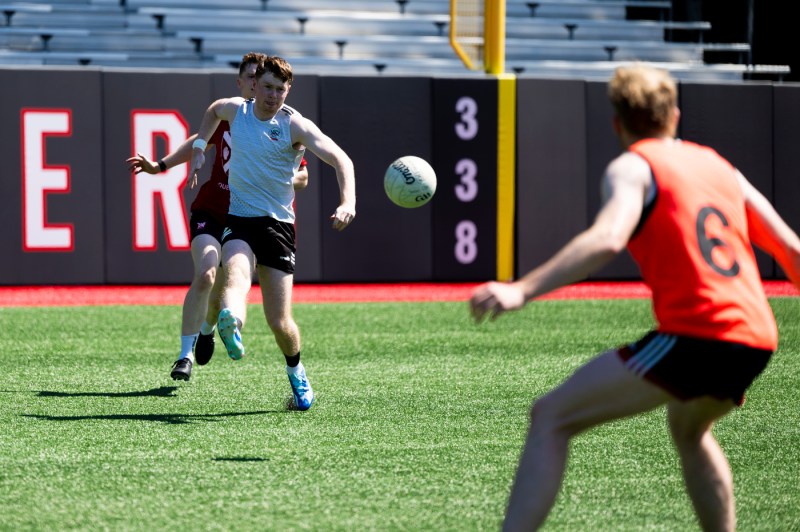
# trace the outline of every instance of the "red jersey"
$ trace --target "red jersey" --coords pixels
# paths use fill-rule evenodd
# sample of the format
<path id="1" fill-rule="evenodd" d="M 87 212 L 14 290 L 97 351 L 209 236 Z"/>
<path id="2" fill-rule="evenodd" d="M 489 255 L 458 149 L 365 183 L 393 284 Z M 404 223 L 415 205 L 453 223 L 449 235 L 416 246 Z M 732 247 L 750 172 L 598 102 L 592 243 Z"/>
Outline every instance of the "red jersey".
<path id="1" fill-rule="evenodd" d="M 220 224 L 224 226 L 229 207 L 230 197 L 228 182 L 228 174 L 231 152 L 231 138 L 228 121 L 221 121 L 208 143 L 215 146 L 215 156 L 214 163 L 209 180 L 201 186 L 195 199 L 190 207 L 192 211 L 203 211 L 212 215 Z"/>
<path id="2" fill-rule="evenodd" d="M 761 349 L 775 350 L 777 346 L 777 327 L 765 294 L 749 238 L 744 198 L 734 168 L 712 149 L 689 142 L 645 138 L 629 148 L 649 162 L 657 192 L 652 208 L 643 224 L 628 244 L 629 251 L 640 267 L 643 279 L 653 292 L 653 308 L 660 332 L 707 339 L 735 342 Z"/>
<path id="3" fill-rule="evenodd" d="M 201 211 L 211 214 L 221 225 L 225 226 L 230 200 L 230 191 L 228 183 L 228 175 L 232 148 L 229 122 L 222 120 L 208 143 L 215 145 L 215 156 L 214 163 L 209 180 L 201 186 L 195 199 L 192 203 L 190 209 L 192 211 Z M 300 164 L 301 168 L 307 166 L 307 161 L 303 158 Z"/>

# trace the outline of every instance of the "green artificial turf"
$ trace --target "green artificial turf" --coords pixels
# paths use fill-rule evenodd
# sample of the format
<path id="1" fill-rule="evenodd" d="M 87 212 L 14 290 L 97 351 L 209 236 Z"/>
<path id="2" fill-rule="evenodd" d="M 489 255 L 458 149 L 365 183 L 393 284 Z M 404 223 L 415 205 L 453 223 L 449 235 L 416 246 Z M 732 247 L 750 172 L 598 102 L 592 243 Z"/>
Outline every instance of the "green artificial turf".
<path id="1" fill-rule="evenodd" d="M 220 341 L 209 365 L 196 368 L 189 384 L 172 381 L 168 374 L 179 348 L 180 308 L 172 307 L 1 308 L 0 319 L 0 530 L 498 530 L 534 398 L 556 385 L 597 352 L 636 339 L 652 326 L 648 301 L 543 301 L 491 323 L 473 324 L 464 303 L 296 304 L 294 313 L 303 334 L 303 360 L 318 398 L 308 413 L 287 409 L 290 391 L 280 355 L 258 307 L 250 307 L 250 320 L 242 335 L 249 354 L 239 362 L 228 360 Z M 545 528 L 551 530 L 689 530 L 697 528 L 667 433 L 662 410 L 598 428 L 574 439 L 563 489 Z M 740 530 L 798 530 L 800 522 L 800 298 L 772 299 L 782 336 L 781 349 L 750 391 L 745 406 L 720 422 L 714 430 L 734 469 Z"/>

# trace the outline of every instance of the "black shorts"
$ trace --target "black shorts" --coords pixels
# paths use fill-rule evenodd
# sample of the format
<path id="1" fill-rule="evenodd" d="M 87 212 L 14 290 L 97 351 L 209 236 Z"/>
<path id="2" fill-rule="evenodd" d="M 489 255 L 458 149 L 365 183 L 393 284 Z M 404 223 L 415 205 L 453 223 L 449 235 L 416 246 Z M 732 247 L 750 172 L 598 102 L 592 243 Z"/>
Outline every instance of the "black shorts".
<path id="1" fill-rule="evenodd" d="M 220 223 L 217 217 L 205 211 L 192 211 L 190 219 L 190 235 L 192 240 L 199 235 L 203 234 L 207 234 L 213 237 L 219 242 L 221 242 L 222 234 L 224 229 L 224 225 Z"/>
<path id="2" fill-rule="evenodd" d="M 221 241 L 223 245 L 232 240 L 241 240 L 247 243 L 253 251 L 259 265 L 270 267 L 290 274 L 294 273 L 295 265 L 295 233 L 294 224 L 278 221 L 270 217 L 241 217 L 229 215 L 227 221 L 227 225 L 223 233 Z"/>
<path id="3" fill-rule="evenodd" d="M 678 336 L 652 331 L 640 340 L 617 350 L 629 370 L 655 384 L 681 400 L 688 400 L 704 396 L 710 396 L 720 399 L 731 399 L 738 405 L 743 404 L 745 391 L 768 364 L 773 352 L 735 343 Z"/>

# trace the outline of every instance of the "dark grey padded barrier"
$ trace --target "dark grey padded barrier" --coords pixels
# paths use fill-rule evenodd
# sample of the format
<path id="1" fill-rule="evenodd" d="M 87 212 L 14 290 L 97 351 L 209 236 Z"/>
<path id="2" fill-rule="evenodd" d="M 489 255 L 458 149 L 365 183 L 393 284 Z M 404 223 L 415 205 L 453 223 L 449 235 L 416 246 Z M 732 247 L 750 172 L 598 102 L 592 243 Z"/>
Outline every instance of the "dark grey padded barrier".
<path id="1" fill-rule="evenodd" d="M 134 181 L 123 162 L 134 150 L 134 122 L 143 116 L 161 116 L 174 144 L 158 131 L 137 141 L 158 158 L 198 128 L 204 111 L 212 99 L 236 94 L 235 73 L 52 69 L 30 70 L 0 69 L 0 108 L 12 125 L 0 148 L 6 166 L 0 189 L 7 202 L 0 215 L 4 261 L 0 262 L 0 284 L 186 284 L 191 278 L 191 257 L 181 236 L 181 216 L 175 216 L 175 198 L 187 210 L 197 191 L 167 186 L 172 217 L 168 224 L 161 193 L 142 196 L 151 200 L 134 213 Z M 298 281 L 346 282 L 490 280 L 496 276 L 497 83 L 494 79 L 382 77 L 363 78 L 300 76 L 286 101 L 316 122 L 350 154 L 356 165 L 358 203 L 356 223 L 342 233 L 331 230 L 328 218 L 338 204 L 338 188 L 333 171 L 310 154 L 310 186 L 298 195 Z M 516 258 L 517 275 L 536 265 L 592 221 L 600 204 L 599 181 L 605 166 L 620 150 L 612 130 L 605 82 L 518 79 Z M 800 180 L 796 179 L 800 85 L 681 83 L 680 90 L 682 117 L 680 137 L 711 145 L 743 171 L 774 204 L 795 230 L 800 230 Z M 405 210 L 390 203 L 383 191 L 383 173 L 393 159 L 412 153 L 432 162 L 440 181 L 434 201 L 419 209 Z M 594 277 L 598 279 L 639 278 L 638 270 L 626 253 Z M 457 164 L 466 158 L 472 162 L 479 193 L 465 202 L 465 169 Z M 28 205 L 28 225 L 23 227 L 23 180 L 40 201 Z M 764 277 L 782 275 L 767 256 L 758 255 Z M 477 133 L 459 136 L 456 129 L 473 120 L 477 120 Z M 161 174 L 150 184 L 165 185 L 181 177 Z M 457 107 L 465 96 L 477 105 L 473 119 L 468 107 Z M 474 223 L 474 233 L 456 232 L 462 221 Z M 135 222 L 150 221 L 150 230 L 134 232 Z M 69 169 L 68 190 L 46 190 L 63 188 L 64 167 Z"/>
<path id="2" fill-rule="evenodd" d="M 328 221 L 339 202 L 339 190 L 333 168 L 323 163 L 317 178 L 321 185 L 321 212 L 322 268 L 324 281 L 339 282 L 422 281 L 432 279 L 431 238 L 432 204 L 414 209 L 404 209 L 394 205 L 385 195 L 383 185 L 384 172 L 393 160 L 404 155 L 416 155 L 430 161 L 432 144 L 431 121 L 431 100 L 432 80 L 427 78 L 383 77 L 358 78 L 346 77 L 322 77 L 320 81 L 320 127 L 348 153 L 355 163 L 357 201 L 355 221 L 343 232 L 333 230 Z"/>
<path id="3" fill-rule="evenodd" d="M 73 71 L 53 69 L 30 71 L 0 70 L 0 111 L 7 128 L 0 146 L 0 156 L 4 162 L 0 193 L 4 200 L 4 208 L 0 210 L 2 260 L 0 264 L 0 284 L 95 284 L 104 282 L 104 243 L 103 160 L 105 156 L 102 132 L 102 114 L 99 109 L 102 92 L 102 75 L 96 71 Z M 28 209 L 23 209 L 23 194 L 27 199 Z M 27 221 L 23 223 L 23 210 Z"/>
<path id="4" fill-rule="evenodd" d="M 773 127 L 773 148 L 774 204 L 779 212 L 795 231 L 800 231 L 800 179 L 797 172 L 800 164 L 800 128 L 796 125 L 800 124 L 800 84 L 788 84 L 786 85 L 776 85 L 773 89 L 774 118 Z M 776 276 L 780 278 L 786 278 L 785 274 L 780 268 L 776 266 Z"/>
<path id="5" fill-rule="evenodd" d="M 587 196 L 585 83 L 580 80 L 542 80 L 520 79 L 517 83 L 517 150 L 518 156 L 516 202 L 516 270 L 520 276 L 546 260 L 576 234 L 587 227 Z"/>

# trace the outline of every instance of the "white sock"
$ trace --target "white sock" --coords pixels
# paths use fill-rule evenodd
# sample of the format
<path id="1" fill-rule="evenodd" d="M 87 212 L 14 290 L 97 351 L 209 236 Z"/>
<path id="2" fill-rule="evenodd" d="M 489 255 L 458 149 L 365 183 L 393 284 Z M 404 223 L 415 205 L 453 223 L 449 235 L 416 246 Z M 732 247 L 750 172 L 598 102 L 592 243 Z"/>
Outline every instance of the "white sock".
<path id="1" fill-rule="evenodd" d="M 200 333 L 207 336 L 213 334 L 216 328 L 216 325 L 207 325 L 209 324 L 205 321 L 204 321 L 200 329 Z"/>
<path id="2" fill-rule="evenodd" d="M 287 373 L 289 373 L 293 375 L 298 373 L 299 371 L 303 370 L 303 366 L 302 362 L 299 362 L 297 366 L 294 367 L 286 366 Z"/>
<path id="3" fill-rule="evenodd" d="M 181 337 L 181 354 L 179 359 L 189 358 L 194 364 L 194 355 L 193 350 L 198 337 L 198 333 L 193 335 L 187 335 Z"/>

